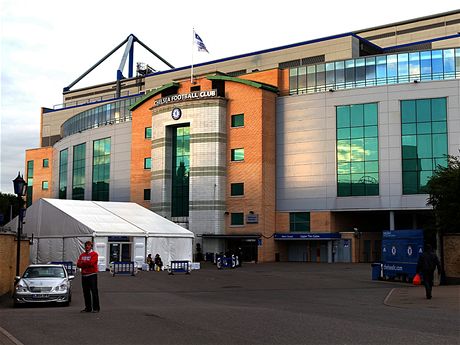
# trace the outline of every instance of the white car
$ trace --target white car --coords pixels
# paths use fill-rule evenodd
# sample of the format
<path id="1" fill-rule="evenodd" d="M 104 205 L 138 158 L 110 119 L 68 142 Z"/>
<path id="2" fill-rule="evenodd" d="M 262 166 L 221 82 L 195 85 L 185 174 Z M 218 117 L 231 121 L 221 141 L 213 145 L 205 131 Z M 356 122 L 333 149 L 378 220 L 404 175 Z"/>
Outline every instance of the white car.
<path id="1" fill-rule="evenodd" d="M 69 274 L 62 264 L 35 264 L 29 266 L 25 271 L 22 277 L 17 276 L 15 280 L 15 290 L 13 296 L 15 306 L 28 303 L 33 303 L 56 302 L 68 306 L 71 301 L 71 281 L 75 277 Z"/>

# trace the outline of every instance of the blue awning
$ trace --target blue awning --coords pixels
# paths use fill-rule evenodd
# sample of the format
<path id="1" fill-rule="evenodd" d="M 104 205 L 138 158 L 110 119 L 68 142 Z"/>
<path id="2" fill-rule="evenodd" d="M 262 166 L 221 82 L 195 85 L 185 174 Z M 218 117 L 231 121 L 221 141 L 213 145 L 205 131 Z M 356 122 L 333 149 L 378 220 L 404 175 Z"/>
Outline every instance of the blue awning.
<path id="1" fill-rule="evenodd" d="M 274 239 L 277 240 L 333 240 L 342 238 L 340 233 L 275 233 L 274 235 Z"/>

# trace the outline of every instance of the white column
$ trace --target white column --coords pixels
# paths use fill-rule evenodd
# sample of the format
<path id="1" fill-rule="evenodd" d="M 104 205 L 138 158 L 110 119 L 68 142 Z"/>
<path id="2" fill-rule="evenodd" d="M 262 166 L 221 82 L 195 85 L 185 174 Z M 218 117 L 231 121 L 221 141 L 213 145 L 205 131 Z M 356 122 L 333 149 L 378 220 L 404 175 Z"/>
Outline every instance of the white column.
<path id="1" fill-rule="evenodd" d="M 390 229 L 388 230 L 395 230 L 394 214 L 394 211 L 390 211 L 389 216 L 390 217 L 389 221 L 390 225 Z"/>

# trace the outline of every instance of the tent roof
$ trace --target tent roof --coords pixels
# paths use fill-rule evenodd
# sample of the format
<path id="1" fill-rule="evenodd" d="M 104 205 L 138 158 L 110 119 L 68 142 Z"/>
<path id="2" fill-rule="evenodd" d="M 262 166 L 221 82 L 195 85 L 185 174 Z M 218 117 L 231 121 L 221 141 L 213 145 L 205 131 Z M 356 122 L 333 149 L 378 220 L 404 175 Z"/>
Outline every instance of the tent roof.
<path id="1" fill-rule="evenodd" d="M 135 203 L 127 202 L 109 202 L 74 200 L 44 198 L 31 205 L 27 211 L 25 228 L 31 226 L 30 230 L 39 237 L 54 236 L 73 236 L 77 235 L 102 236 L 121 236 L 178 237 L 194 238 L 194 233 Z"/>

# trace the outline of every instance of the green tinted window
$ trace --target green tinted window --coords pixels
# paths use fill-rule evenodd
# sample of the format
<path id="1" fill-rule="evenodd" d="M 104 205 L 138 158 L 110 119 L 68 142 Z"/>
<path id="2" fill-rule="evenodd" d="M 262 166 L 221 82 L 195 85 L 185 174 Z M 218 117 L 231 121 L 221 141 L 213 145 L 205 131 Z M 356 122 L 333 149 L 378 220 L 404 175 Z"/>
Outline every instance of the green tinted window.
<path id="1" fill-rule="evenodd" d="M 49 159 L 45 158 L 47 159 L 43 159 L 43 165 L 41 165 L 45 168 L 49 167 Z"/>
<path id="2" fill-rule="evenodd" d="M 243 161 L 244 159 L 244 148 L 238 148 L 236 149 L 232 149 L 231 152 L 231 160 L 234 161 Z"/>
<path id="3" fill-rule="evenodd" d="M 48 181 L 42 181 L 42 189 L 44 190 L 48 190 Z"/>
<path id="4" fill-rule="evenodd" d="M 289 214 L 290 218 L 290 231 L 293 232 L 309 232 L 310 230 L 310 213 L 308 212 L 292 212 Z"/>
<path id="5" fill-rule="evenodd" d="M 73 163 L 72 186 L 72 199 L 77 200 L 84 200 L 85 186 L 85 179 L 86 157 L 86 143 L 79 144 L 81 145 L 74 146 L 73 151 Z"/>
<path id="6" fill-rule="evenodd" d="M 231 196 L 240 196 L 244 195 L 244 183 L 232 183 L 231 186 Z"/>
<path id="7" fill-rule="evenodd" d="M 27 207 L 31 205 L 32 204 L 33 194 L 33 184 L 34 166 L 34 162 L 34 160 L 27 161 L 27 182 L 26 201 L 26 205 Z"/>
<path id="8" fill-rule="evenodd" d="M 97 201 L 109 201 L 110 174 L 111 146 L 111 138 L 105 138 L 93 142 L 93 166 L 92 173 L 93 171 L 92 182 L 92 200 Z"/>
<path id="9" fill-rule="evenodd" d="M 350 128 L 350 107 L 348 106 L 338 106 L 336 112 L 337 110 L 337 128 Z"/>
<path id="10" fill-rule="evenodd" d="M 368 104 L 362 104 L 337 107 L 336 113 L 337 121 L 337 196 L 379 195 L 378 154 L 378 103 L 370 103 Z"/>
<path id="11" fill-rule="evenodd" d="M 424 194 L 427 182 L 432 175 L 438 164 L 445 166 L 446 162 L 445 156 L 448 152 L 447 143 L 447 120 L 446 98 L 436 98 L 432 99 L 408 100 L 401 101 L 401 112 L 402 126 L 401 131 L 402 135 L 401 139 L 402 151 L 402 168 L 403 194 Z"/>
<path id="12" fill-rule="evenodd" d="M 60 151 L 59 166 L 59 199 L 66 199 L 67 197 L 67 180 L 68 158 L 68 149 L 67 149 Z"/>
<path id="13" fill-rule="evenodd" d="M 189 183 L 190 161 L 190 126 L 186 126 L 182 127 L 173 127 L 173 147 L 172 164 L 173 168 L 172 185 L 172 193 L 171 216 L 174 217 L 185 217 L 189 215 Z"/>
<path id="14" fill-rule="evenodd" d="M 236 115 L 232 115 L 231 118 L 231 127 L 240 127 L 244 126 L 244 114 L 238 114 Z"/>
<path id="15" fill-rule="evenodd" d="M 144 158 L 144 169 L 151 169 L 151 159 L 149 156 L 148 158 Z"/>
<path id="16" fill-rule="evenodd" d="M 145 130 L 144 137 L 147 139 L 151 139 L 152 137 L 152 128 L 150 127 L 146 127 Z"/>
<path id="17" fill-rule="evenodd" d="M 244 213 L 231 213 L 231 225 L 244 225 Z"/>

